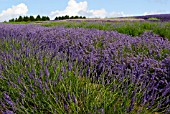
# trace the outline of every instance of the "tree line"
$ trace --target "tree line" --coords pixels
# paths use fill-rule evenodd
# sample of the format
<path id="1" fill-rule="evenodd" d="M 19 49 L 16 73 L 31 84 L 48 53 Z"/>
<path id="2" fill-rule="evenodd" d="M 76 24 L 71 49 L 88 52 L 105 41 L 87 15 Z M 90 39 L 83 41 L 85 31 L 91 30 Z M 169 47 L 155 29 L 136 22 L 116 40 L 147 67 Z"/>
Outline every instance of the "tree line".
<path id="1" fill-rule="evenodd" d="M 18 16 L 20 17 L 13 19 L 15 18 L 10 19 L 9 22 L 22 22 L 37 21 L 47 21 L 51 19 L 47 16 L 42 16 L 42 17 L 39 15 L 35 16 L 37 17 L 31 16 Z M 59 20 L 70 19 L 86 19 L 86 17 L 84 16 L 72 16 L 67 15 L 63 16 L 60 16 L 55 18 L 55 20 Z"/>
<path id="2" fill-rule="evenodd" d="M 22 16 L 24 17 L 20 16 L 19 17 L 14 19 L 15 18 L 10 19 L 9 22 L 22 22 L 35 21 L 47 21 L 51 19 L 47 16 L 42 16 L 42 17 L 39 15 L 35 16 L 37 17 L 31 16 Z"/>
<path id="3" fill-rule="evenodd" d="M 86 17 L 84 16 L 71 16 L 71 17 L 68 15 L 64 15 L 66 16 L 60 16 L 55 18 L 55 20 L 59 20 L 70 19 L 86 19 Z"/>

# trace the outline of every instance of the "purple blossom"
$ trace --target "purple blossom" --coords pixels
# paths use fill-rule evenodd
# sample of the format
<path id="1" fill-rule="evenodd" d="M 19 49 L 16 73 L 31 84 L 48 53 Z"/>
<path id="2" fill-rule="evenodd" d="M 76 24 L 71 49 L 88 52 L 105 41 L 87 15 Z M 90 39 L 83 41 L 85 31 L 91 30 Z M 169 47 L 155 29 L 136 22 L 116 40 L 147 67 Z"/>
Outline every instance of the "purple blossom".
<path id="1" fill-rule="evenodd" d="M 71 100 L 71 97 L 69 92 L 68 95 L 67 95 L 69 100 Z"/>
<path id="2" fill-rule="evenodd" d="M 5 100 L 6 99 L 11 100 L 10 96 L 6 93 L 4 93 Z"/>
<path id="3" fill-rule="evenodd" d="M 64 108 L 67 112 L 68 110 L 68 106 L 67 102 L 64 102 Z"/>
<path id="4" fill-rule="evenodd" d="M 77 100 L 75 95 L 73 93 L 72 98 L 74 103 L 77 104 Z"/>
<path id="5" fill-rule="evenodd" d="M 5 108 L 5 104 L 1 101 L 1 104 L 2 108 Z"/>
<path id="6" fill-rule="evenodd" d="M 50 73 L 47 67 L 45 70 L 45 72 L 47 77 L 51 76 L 50 75 Z"/>
<path id="7" fill-rule="evenodd" d="M 115 31 L 105 31 L 93 29 L 71 28 L 56 27 L 50 28 L 32 25 L 10 25 L 0 24 L 0 44 L 3 44 L 5 40 L 9 41 L 14 41 L 22 46 L 18 49 L 12 45 L 8 45 L 12 47 L 10 51 L 6 50 L 0 50 L 0 60 L 2 60 L 0 66 L 0 79 L 3 79 L 5 83 L 10 87 L 15 86 L 21 96 L 27 97 L 27 94 L 30 90 L 35 91 L 41 90 L 45 95 L 45 92 L 51 92 L 51 88 L 55 90 L 57 83 L 67 77 L 68 70 L 79 76 L 86 76 L 93 79 L 100 84 L 107 85 L 112 84 L 111 90 L 114 92 L 120 89 L 122 93 L 133 94 L 131 97 L 131 102 L 127 109 L 130 112 L 134 107 L 135 100 L 137 99 L 135 96 L 139 89 L 141 93 L 141 98 L 142 105 L 149 104 L 149 108 L 155 106 L 160 109 L 165 105 L 170 103 L 169 96 L 170 85 L 169 87 L 170 61 L 169 57 L 170 55 L 170 41 L 150 32 L 145 32 L 139 36 L 133 37 L 129 35 L 121 34 Z M 11 105 L 13 105 L 12 99 L 6 92 L 4 95 L 4 101 Z M 69 92 L 66 98 L 72 99 L 75 104 L 78 104 L 77 99 L 79 96 L 72 94 L 72 97 Z M 12 65 L 16 62 L 20 68 L 18 71 L 9 73 L 13 67 Z M 134 92 L 127 90 L 133 85 Z M 65 109 L 68 110 L 68 104 L 64 102 Z M 16 83 L 21 84 L 22 92 L 20 92 L 20 85 L 16 85 Z M 56 95 L 56 103 L 60 100 Z M 30 96 L 35 97 L 31 92 Z M 116 105 L 113 110 L 116 111 Z M 22 100 L 23 106 L 25 101 Z M 30 73 L 30 67 L 32 70 Z M 28 58 L 30 62 L 27 61 Z M 22 68 L 23 63 L 24 68 Z M 25 74 L 23 75 L 18 74 Z"/>
<path id="8" fill-rule="evenodd" d="M 14 114 L 14 112 L 10 110 L 7 109 L 6 111 L 1 114 Z"/>

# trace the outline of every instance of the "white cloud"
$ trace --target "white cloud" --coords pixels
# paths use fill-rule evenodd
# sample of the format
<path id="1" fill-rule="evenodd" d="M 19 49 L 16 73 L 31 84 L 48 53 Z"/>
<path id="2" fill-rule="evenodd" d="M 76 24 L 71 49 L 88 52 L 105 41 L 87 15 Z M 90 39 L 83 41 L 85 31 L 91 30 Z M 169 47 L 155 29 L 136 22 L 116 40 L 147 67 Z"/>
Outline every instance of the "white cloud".
<path id="1" fill-rule="evenodd" d="M 7 10 L 2 11 L 2 13 L 0 13 L 0 22 L 7 21 L 12 18 L 15 18 L 21 15 L 22 17 L 22 15 L 26 15 L 28 11 L 28 10 L 27 6 L 23 3 L 20 4 L 16 6 L 12 6 L 12 7 L 7 9 Z"/>
<path id="2" fill-rule="evenodd" d="M 63 16 L 67 15 L 72 16 L 78 15 L 79 16 L 85 16 L 90 18 L 95 17 L 100 18 L 111 17 L 115 17 L 124 16 L 124 13 L 122 12 L 108 12 L 104 9 L 90 10 L 88 9 L 88 5 L 87 1 L 79 2 L 79 3 L 75 0 L 69 0 L 67 7 L 63 10 L 61 11 L 57 10 L 50 13 L 51 20 L 52 19 L 53 19 L 57 16 Z"/>
<path id="3" fill-rule="evenodd" d="M 111 17 L 121 17 L 128 16 L 130 15 L 125 15 L 124 12 L 111 12 L 111 14 L 110 12 L 108 16 Z"/>
<path id="4" fill-rule="evenodd" d="M 86 1 L 77 3 L 75 0 L 69 0 L 67 7 L 66 6 L 65 10 L 61 11 L 58 10 L 51 12 L 50 16 L 53 18 L 55 18 L 57 16 L 62 16 L 69 15 L 71 16 L 80 15 L 77 13 L 82 12 L 86 12 L 87 10 L 87 8 L 88 6 Z"/>
<path id="5" fill-rule="evenodd" d="M 101 18 L 105 18 L 107 15 L 107 11 L 105 9 L 102 9 L 98 10 L 90 10 L 80 11 L 82 10 L 78 11 L 78 15 L 80 15 L 85 16 L 90 18 L 94 17 L 99 18 L 100 17 Z"/>

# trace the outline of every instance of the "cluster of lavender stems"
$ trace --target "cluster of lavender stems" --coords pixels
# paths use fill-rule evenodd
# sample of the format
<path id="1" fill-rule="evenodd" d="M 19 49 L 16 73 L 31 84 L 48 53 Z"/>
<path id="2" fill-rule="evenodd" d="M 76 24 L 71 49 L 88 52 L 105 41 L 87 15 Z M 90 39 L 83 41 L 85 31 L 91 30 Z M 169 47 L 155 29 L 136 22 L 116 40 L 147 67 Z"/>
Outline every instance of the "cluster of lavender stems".
<path id="1" fill-rule="evenodd" d="M 0 24 L 0 106 L 0 110 L 5 113 L 9 112 L 12 113 L 23 112 L 32 113 L 70 113 L 83 112 L 87 107 L 88 111 L 93 110 L 100 113 L 110 113 L 106 111 L 111 110 L 118 114 L 120 109 L 121 110 L 127 113 L 134 111 L 140 113 L 144 110 L 152 112 L 170 113 L 170 99 L 170 41 L 150 32 L 144 32 L 142 35 L 134 37 L 116 32 L 117 31 L 105 31 L 94 29 L 73 28 L 53 27 L 48 28 L 37 25 L 24 25 Z M 90 101 L 94 100 L 89 98 L 90 92 L 80 86 L 83 82 L 84 77 L 91 84 L 105 88 L 108 87 L 108 96 L 113 99 L 119 99 L 113 103 L 109 100 L 105 103 L 94 104 L 94 108 L 90 110 Z M 86 100 L 82 100 L 84 94 Z M 108 101 L 111 105 L 106 105 Z M 116 105 L 119 101 L 121 105 Z"/>

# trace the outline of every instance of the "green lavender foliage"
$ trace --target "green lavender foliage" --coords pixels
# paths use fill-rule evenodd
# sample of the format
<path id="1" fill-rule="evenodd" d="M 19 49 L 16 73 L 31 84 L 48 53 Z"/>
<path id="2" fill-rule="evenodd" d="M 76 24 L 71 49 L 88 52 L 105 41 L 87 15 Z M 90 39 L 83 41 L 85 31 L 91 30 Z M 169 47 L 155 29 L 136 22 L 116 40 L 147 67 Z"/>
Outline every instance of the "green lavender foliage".
<path id="1" fill-rule="evenodd" d="M 150 32 L 145 32 L 140 36 L 133 37 L 113 31 L 105 31 L 94 29 L 93 27 L 96 23 L 93 24 L 92 29 L 83 29 L 84 24 L 80 23 L 82 28 L 44 27 L 36 25 L 23 25 L 1 24 L 0 29 L 0 108 L 0 112 L 13 113 L 56 113 L 60 114 L 77 113 L 116 113 L 121 114 L 130 113 L 151 114 L 156 112 L 163 113 L 169 113 L 169 80 L 169 69 L 170 43 L 167 39 L 154 34 Z"/>
<path id="2" fill-rule="evenodd" d="M 152 31 L 154 33 L 166 38 L 170 39 L 170 23 L 168 22 L 89 22 L 83 21 L 81 22 L 53 22 L 45 24 L 42 24 L 42 26 L 50 27 L 53 26 L 63 26 L 67 28 L 88 28 L 92 29 L 92 28 L 101 30 L 118 31 L 120 33 L 127 34 L 133 36 L 138 36 L 145 32 L 146 31 Z"/>

